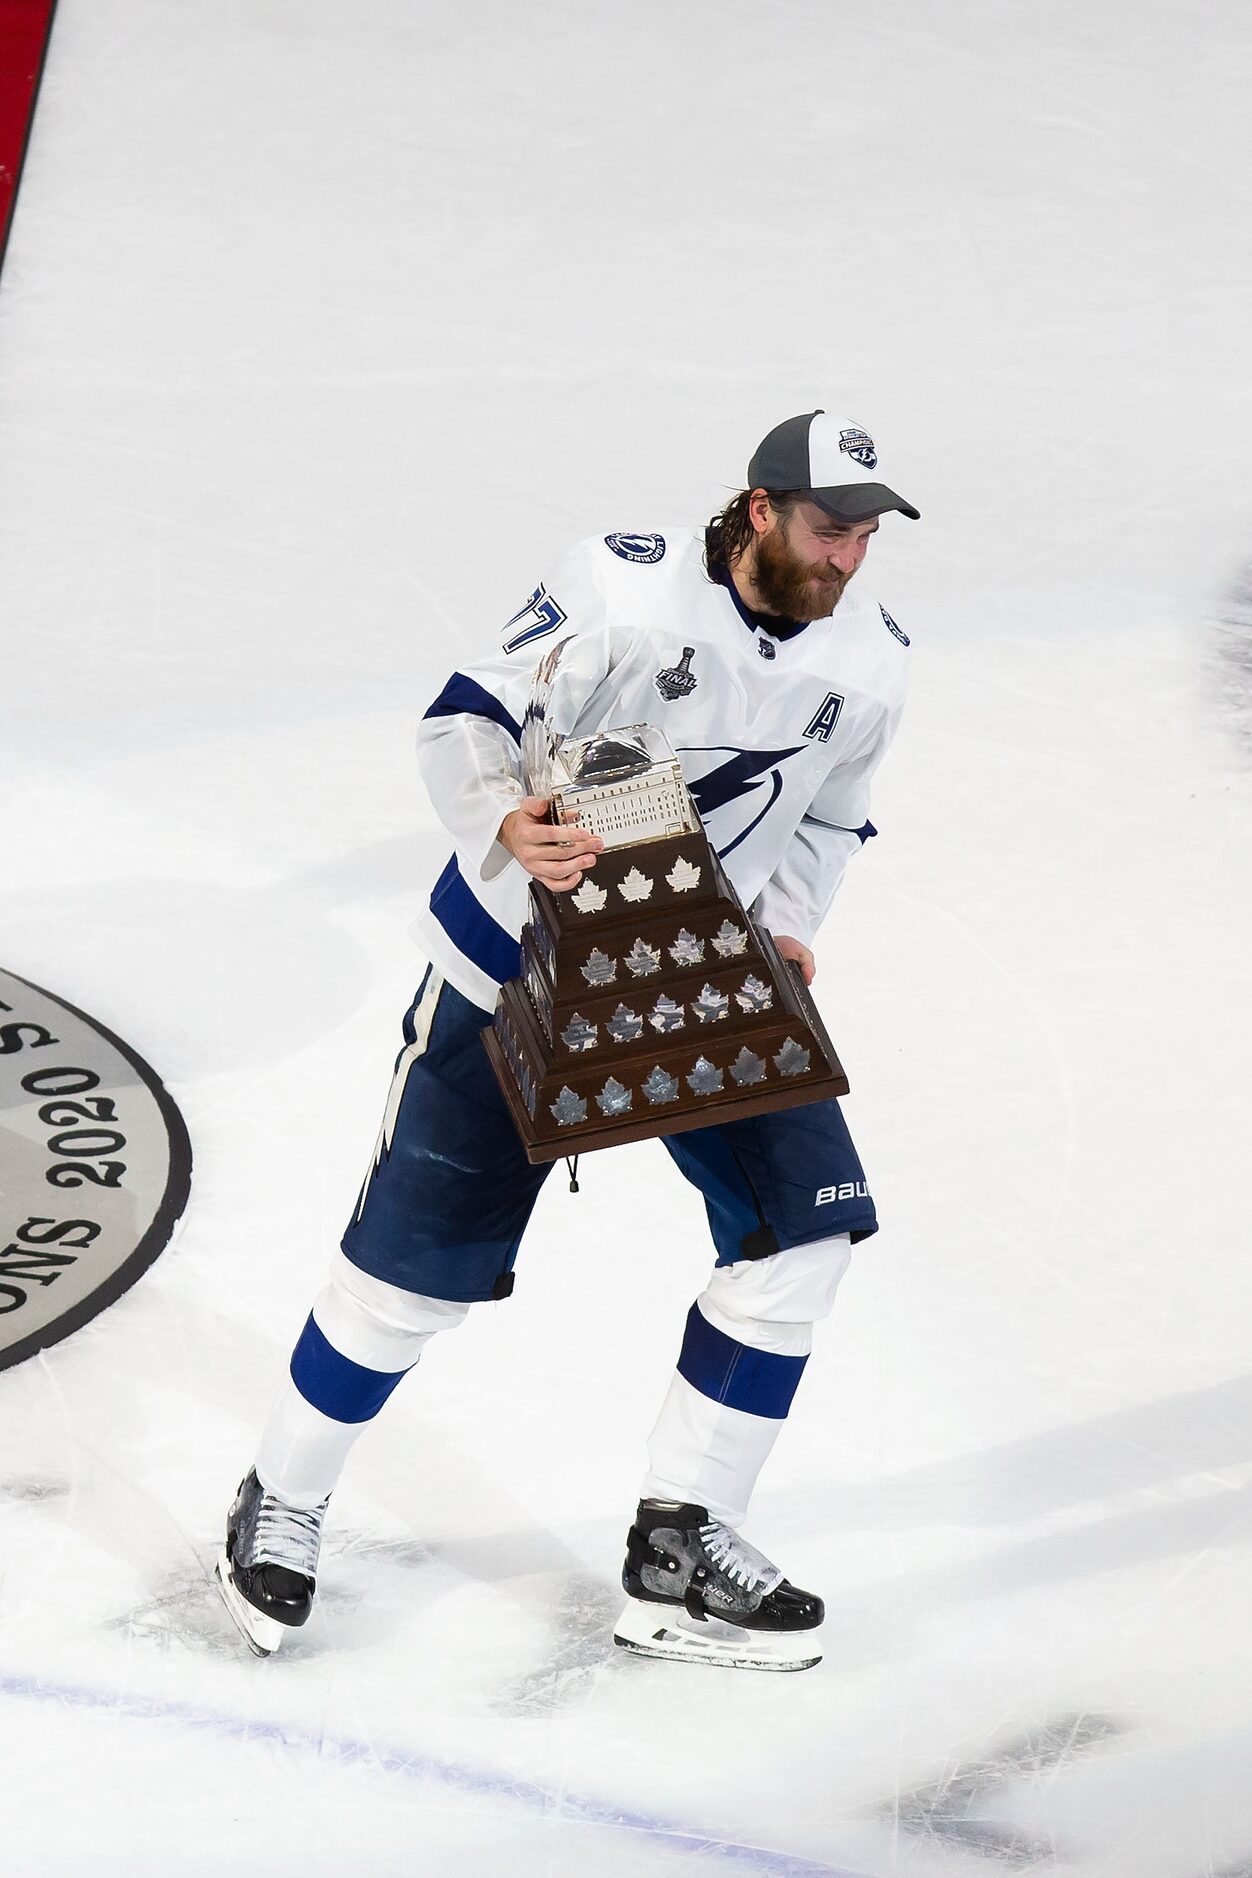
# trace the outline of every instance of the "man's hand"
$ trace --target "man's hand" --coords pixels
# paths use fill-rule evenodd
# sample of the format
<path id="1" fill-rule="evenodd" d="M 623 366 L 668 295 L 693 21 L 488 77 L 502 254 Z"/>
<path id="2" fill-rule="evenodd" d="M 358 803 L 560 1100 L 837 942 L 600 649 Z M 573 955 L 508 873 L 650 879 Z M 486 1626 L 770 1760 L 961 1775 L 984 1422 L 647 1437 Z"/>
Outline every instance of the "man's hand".
<path id="1" fill-rule="evenodd" d="M 595 855 L 603 849 L 603 840 L 573 825 L 556 826 L 547 820 L 550 804 L 545 798 L 528 796 L 502 820 L 497 838 L 531 876 L 555 892 L 567 891 L 577 887 L 585 870 L 595 865 Z"/>
<path id="2" fill-rule="evenodd" d="M 812 951 L 796 939 L 788 935 L 773 934 L 774 942 L 783 960 L 799 963 L 806 987 L 811 984 L 815 975 L 815 963 Z"/>

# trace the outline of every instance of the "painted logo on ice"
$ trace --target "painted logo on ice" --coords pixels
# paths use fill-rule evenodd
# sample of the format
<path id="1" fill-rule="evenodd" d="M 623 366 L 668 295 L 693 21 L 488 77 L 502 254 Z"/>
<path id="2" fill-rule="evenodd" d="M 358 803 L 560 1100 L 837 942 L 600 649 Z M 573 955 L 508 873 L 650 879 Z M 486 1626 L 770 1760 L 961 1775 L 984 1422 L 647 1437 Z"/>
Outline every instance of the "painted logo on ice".
<path id="1" fill-rule="evenodd" d="M 129 1046 L 80 1010 L 15 975 L 0 971 L 0 1241 L 0 1370 L 57 1343 L 101 1312 L 136 1281 L 166 1246 L 188 1197 L 192 1157 L 181 1115 L 156 1075 Z"/>

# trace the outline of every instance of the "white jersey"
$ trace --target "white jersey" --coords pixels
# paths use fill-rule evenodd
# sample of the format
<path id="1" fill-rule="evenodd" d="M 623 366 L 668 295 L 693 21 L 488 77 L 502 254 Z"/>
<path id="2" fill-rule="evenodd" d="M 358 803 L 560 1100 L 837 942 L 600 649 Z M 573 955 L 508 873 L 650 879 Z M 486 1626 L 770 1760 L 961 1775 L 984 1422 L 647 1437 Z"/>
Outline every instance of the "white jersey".
<path id="1" fill-rule="evenodd" d="M 707 833 L 742 901 L 768 930 L 811 943 L 853 853 L 871 833 L 868 784 L 897 727 L 904 700 L 908 640 L 882 607 L 853 582 L 831 615 L 779 639 L 760 630 L 733 588 L 716 584 L 705 568 L 703 535 L 675 532 L 594 537 L 575 546 L 506 626 L 499 650 L 454 674 L 426 714 L 418 737 L 419 763 L 436 811 L 455 839 L 455 851 L 418 926 L 431 961 L 462 994 L 484 1009 L 493 1007 L 499 985 L 518 971 L 518 942 L 527 914 L 528 876 L 496 838 L 502 820 L 525 794 L 520 773 L 520 728 L 537 662 L 558 641 L 568 640 L 554 683 L 547 719 L 567 737 L 648 721 L 663 730 L 674 748 Z"/>

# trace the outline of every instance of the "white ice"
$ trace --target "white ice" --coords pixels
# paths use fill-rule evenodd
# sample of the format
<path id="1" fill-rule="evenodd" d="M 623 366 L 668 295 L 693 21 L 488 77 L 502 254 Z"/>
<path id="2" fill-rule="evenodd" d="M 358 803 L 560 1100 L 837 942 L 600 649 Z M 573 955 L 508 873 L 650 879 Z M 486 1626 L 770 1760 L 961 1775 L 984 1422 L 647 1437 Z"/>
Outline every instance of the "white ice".
<path id="1" fill-rule="evenodd" d="M 1037 1868 L 1089 1878 L 1201 1878 L 1252 1872 L 1252 1375 L 1248 1203 L 1249 755 L 1252 751 L 1251 18 L 1243 2 L 1008 0 L 571 5 L 413 0 L 62 0 L 0 299 L 5 965 L 93 1012 L 152 1062 L 184 1109 L 196 1152 L 192 1200 L 177 1242 L 121 1302 L 44 1356 L 0 1375 L 0 1865 L 7 1874 L 743 1874 L 942 1878 Z M 879 828 L 820 940 L 818 989 L 855 1085 L 848 1106 L 884 1226 L 856 1259 L 754 1508 L 750 1536 L 830 1603 L 828 1659 L 808 1676 L 763 1678 L 638 1662 L 611 1648 L 621 1550 L 651 1420 L 709 1256 L 700 1208 L 654 1144 L 590 1158 L 579 1198 L 551 1179 L 522 1255 L 517 1293 L 438 1345 L 361 1443 L 333 1508 L 316 1616 L 284 1654 L 258 1663 L 230 1633 L 208 1578 L 222 1515 L 372 1147 L 402 1012 L 420 966 L 408 929 L 444 849 L 412 762 L 412 726 L 452 665 L 490 640 L 570 539 L 707 517 L 770 424 L 819 403 L 867 424 L 923 522 L 888 518 L 863 576 L 914 639 L 913 703 L 874 800 Z"/>

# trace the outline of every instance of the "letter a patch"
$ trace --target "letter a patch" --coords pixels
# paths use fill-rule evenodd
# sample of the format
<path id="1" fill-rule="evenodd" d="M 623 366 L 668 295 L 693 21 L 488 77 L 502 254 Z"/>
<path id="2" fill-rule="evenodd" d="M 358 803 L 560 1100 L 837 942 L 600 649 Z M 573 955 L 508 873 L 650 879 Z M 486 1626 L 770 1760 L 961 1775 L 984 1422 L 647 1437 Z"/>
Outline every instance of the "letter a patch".
<path id="1" fill-rule="evenodd" d="M 845 702 L 843 695 L 832 692 L 828 692 L 824 701 L 813 717 L 804 733 L 807 738 L 828 742 L 836 726 Z"/>

